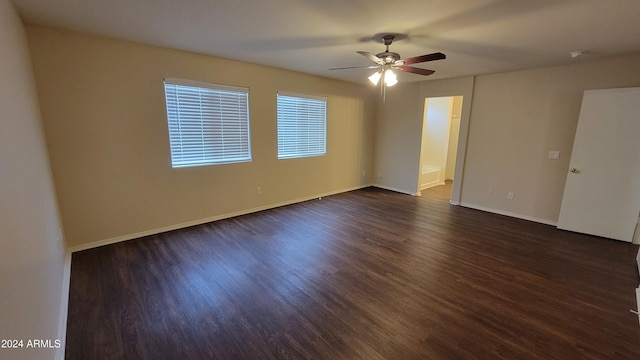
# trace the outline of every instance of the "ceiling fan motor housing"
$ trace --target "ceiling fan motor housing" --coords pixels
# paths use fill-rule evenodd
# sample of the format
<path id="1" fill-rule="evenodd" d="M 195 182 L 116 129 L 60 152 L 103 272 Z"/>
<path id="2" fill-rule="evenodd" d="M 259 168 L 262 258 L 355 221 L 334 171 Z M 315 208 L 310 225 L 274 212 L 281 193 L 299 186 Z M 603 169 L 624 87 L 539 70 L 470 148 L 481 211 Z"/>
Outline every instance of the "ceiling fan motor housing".
<path id="1" fill-rule="evenodd" d="M 398 53 L 386 51 L 376 54 L 376 57 L 380 58 L 382 60 L 387 64 L 390 64 L 400 60 L 400 56 Z"/>
<path id="2" fill-rule="evenodd" d="M 392 43 L 395 37 L 396 36 L 388 34 L 382 37 L 383 42 L 386 47 L 386 48 L 385 52 L 378 53 L 376 56 L 382 60 L 386 64 L 392 64 L 399 60 L 400 60 L 400 55 L 398 53 L 392 52 L 389 51 L 389 47 Z"/>
<path id="3" fill-rule="evenodd" d="M 395 37 L 394 35 L 389 34 L 382 37 L 382 38 L 384 45 L 388 47 L 393 41 Z"/>

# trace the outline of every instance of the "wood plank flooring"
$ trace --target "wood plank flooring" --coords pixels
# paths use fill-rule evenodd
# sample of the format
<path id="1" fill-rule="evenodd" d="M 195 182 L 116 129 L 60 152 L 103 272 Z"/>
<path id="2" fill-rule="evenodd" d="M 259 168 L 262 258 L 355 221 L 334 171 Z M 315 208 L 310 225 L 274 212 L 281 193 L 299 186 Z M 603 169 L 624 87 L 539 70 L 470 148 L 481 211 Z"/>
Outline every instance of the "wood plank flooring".
<path id="1" fill-rule="evenodd" d="M 520 359 L 640 359 L 640 325 L 629 309 L 635 309 L 635 290 L 639 281 L 635 261 L 638 246 L 559 230 L 554 227 L 449 205 L 450 185 L 426 190 L 421 198 L 370 188 L 89 250 L 73 253 L 66 351 L 66 359 Z"/>

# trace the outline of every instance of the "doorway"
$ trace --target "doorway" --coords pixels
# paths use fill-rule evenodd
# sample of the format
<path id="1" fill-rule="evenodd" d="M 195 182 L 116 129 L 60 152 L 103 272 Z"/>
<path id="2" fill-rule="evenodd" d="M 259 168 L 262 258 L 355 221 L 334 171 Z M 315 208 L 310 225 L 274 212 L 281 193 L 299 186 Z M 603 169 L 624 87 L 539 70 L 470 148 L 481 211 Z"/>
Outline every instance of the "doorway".
<path id="1" fill-rule="evenodd" d="M 419 174 L 419 192 L 435 186 L 443 185 L 447 182 L 455 182 L 455 168 L 460 128 L 460 121 L 462 113 L 463 96 L 446 96 L 425 98 L 422 133 Z"/>

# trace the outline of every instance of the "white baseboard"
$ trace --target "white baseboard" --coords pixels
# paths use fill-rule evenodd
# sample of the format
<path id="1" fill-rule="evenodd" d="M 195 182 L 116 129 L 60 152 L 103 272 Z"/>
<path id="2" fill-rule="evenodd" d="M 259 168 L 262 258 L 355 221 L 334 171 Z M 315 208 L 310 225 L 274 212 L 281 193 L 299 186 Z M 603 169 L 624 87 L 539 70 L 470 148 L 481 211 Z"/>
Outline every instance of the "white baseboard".
<path id="1" fill-rule="evenodd" d="M 418 196 L 422 195 L 418 192 L 415 192 L 413 193 L 403 189 L 396 188 L 383 185 L 379 184 L 372 184 L 372 186 L 387 190 L 388 190 L 401 193 L 406 194 L 413 196 Z"/>
<path id="2" fill-rule="evenodd" d="M 57 339 L 61 342 L 62 346 L 57 349 L 55 358 L 58 360 L 64 360 L 65 356 L 66 333 L 68 313 L 69 295 L 70 284 L 71 266 L 71 252 L 67 250 L 65 254 L 63 276 L 61 291 L 61 297 L 59 314 Z"/>
<path id="3" fill-rule="evenodd" d="M 445 185 L 445 182 L 436 180 L 436 181 L 431 182 L 427 183 L 421 185 L 420 190 L 425 190 L 432 187 L 438 186 Z"/>
<path id="4" fill-rule="evenodd" d="M 521 219 L 540 223 L 548 225 L 557 226 L 557 222 L 555 221 L 531 217 L 511 212 L 486 207 L 468 203 L 463 202 L 459 202 L 450 200 L 451 205 L 461 206 L 483 211 L 507 216 Z M 421 196 L 421 192 L 413 193 L 409 192 L 405 190 L 378 184 L 373 184 L 372 186 L 392 191 L 406 194 L 414 196 Z"/>
<path id="5" fill-rule="evenodd" d="M 458 204 L 454 204 L 453 202 L 449 202 L 452 204 L 492 213 L 498 214 L 521 219 L 531 221 L 548 225 L 557 226 L 557 221 L 555 221 L 527 216 L 511 212 L 495 209 L 473 204 L 462 202 Z"/>
<path id="6" fill-rule="evenodd" d="M 368 184 L 331 192 L 324 193 L 266 205 L 224 214 L 220 215 L 167 226 L 124 235 L 69 247 L 71 253 L 116 243 L 130 240 L 142 237 L 161 233 L 220 220 L 248 214 L 261 211 L 297 203 L 328 196 L 360 189 L 372 186 L 371 184 Z"/>

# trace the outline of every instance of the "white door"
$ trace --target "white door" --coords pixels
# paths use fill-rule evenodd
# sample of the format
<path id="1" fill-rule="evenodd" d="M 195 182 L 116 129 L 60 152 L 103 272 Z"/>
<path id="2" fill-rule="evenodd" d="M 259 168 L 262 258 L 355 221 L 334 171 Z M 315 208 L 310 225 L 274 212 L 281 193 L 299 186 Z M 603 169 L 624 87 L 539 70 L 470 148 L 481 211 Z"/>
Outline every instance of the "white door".
<path id="1" fill-rule="evenodd" d="M 558 224 L 558 228 L 625 241 L 632 241 L 640 210 L 640 88 L 592 90 L 585 91 L 584 95 L 562 202 Z"/>

